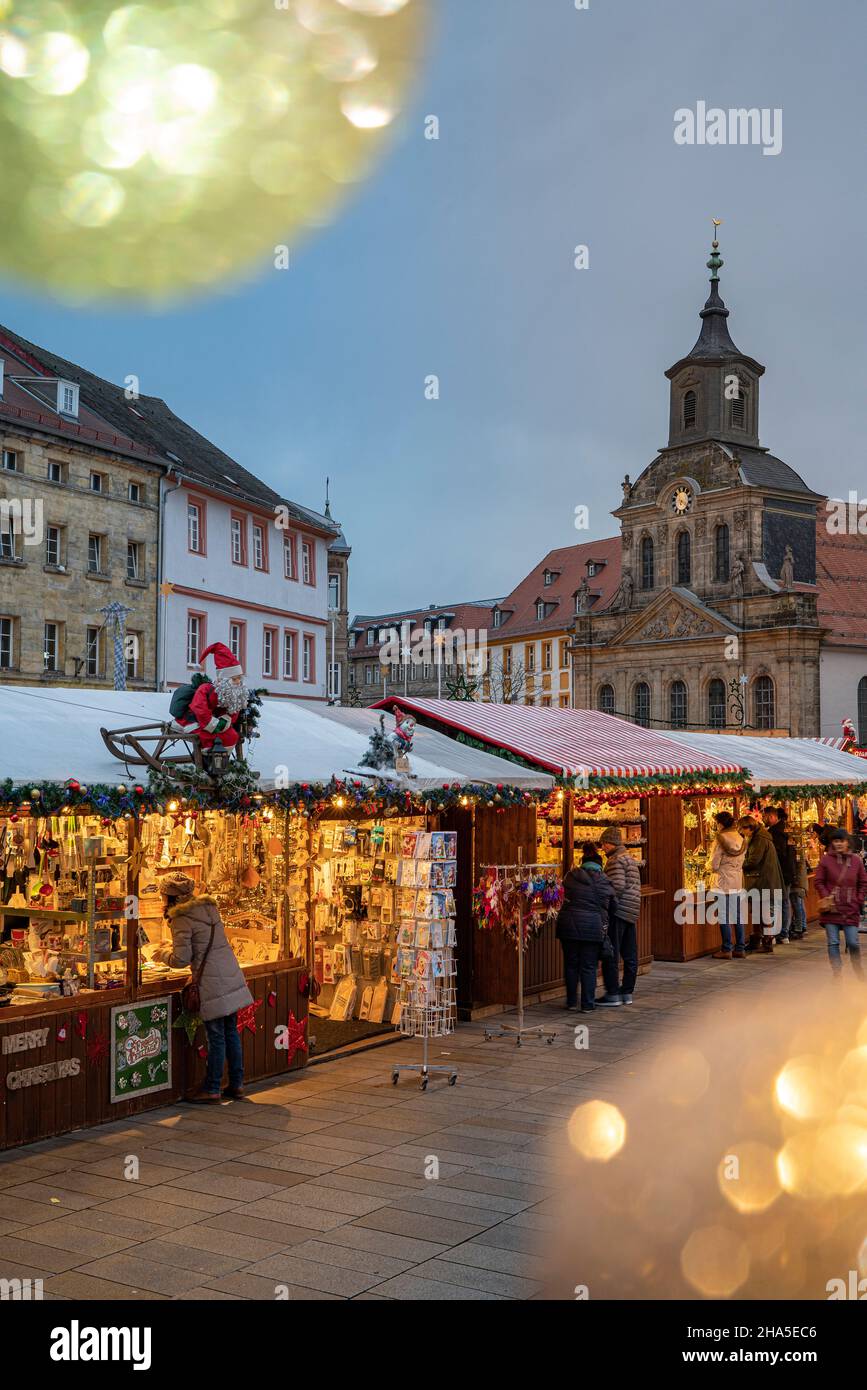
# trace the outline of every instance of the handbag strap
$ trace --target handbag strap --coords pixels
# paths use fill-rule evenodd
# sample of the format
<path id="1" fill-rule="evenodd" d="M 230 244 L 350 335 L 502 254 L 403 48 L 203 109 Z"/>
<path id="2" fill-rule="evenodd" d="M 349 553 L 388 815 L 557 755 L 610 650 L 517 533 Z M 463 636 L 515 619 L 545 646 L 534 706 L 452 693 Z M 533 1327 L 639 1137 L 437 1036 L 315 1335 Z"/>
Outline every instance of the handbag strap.
<path id="1" fill-rule="evenodd" d="M 198 986 L 200 985 L 202 976 L 209 953 L 213 944 L 216 923 L 212 923 L 210 935 L 207 947 L 193 977 L 193 982 Z"/>

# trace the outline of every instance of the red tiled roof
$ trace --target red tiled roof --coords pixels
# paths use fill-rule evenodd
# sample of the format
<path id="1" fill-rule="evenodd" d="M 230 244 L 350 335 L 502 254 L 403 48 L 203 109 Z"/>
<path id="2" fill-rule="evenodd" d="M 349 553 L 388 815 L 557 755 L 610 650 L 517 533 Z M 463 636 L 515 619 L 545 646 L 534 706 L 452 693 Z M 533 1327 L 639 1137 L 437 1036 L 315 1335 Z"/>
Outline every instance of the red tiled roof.
<path id="1" fill-rule="evenodd" d="M 574 594 L 587 574 L 586 565 L 589 560 L 605 561 L 603 570 L 588 579 L 591 595 L 597 595 L 591 609 L 594 613 L 604 609 L 614 596 L 621 579 L 621 540 L 620 535 L 599 540 L 587 542 L 550 551 L 500 605 L 504 612 L 502 624 L 491 635 L 508 639 L 514 636 L 563 630 L 571 627 L 575 612 Z M 557 601 L 555 611 L 542 621 L 536 618 L 536 603 L 540 598 L 549 603 Z M 556 575 L 549 586 L 544 585 L 544 573 L 548 569 Z M 509 617 L 506 610 L 514 610 Z"/>
<path id="2" fill-rule="evenodd" d="M 828 630 L 826 640 L 835 645 L 867 647 L 867 535 L 853 534 L 829 534 L 826 528 L 826 516 L 821 513 L 817 520 L 817 555 L 818 615 L 820 624 Z"/>
<path id="3" fill-rule="evenodd" d="M 461 731 L 491 746 L 515 754 L 548 771 L 567 775 L 579 772 L 605 777 L 651 776 L 656 774 L 707 771 L 722 774 L 741 772 L 742 764 L 716 761 L 710 764 L 692 749 L 669 737 L 594 710 L 542 708 L 394 696 L 378 703 L 375 708 L 402 708 L 451 729 Z"/>

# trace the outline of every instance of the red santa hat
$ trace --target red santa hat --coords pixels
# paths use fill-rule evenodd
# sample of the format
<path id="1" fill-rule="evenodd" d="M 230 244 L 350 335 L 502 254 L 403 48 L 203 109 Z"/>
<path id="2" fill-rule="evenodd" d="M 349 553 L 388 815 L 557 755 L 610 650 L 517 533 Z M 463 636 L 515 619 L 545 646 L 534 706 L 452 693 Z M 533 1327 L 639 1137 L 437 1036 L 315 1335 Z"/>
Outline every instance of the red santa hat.
<path id="1" fill-rule="evenodd" d="M 200 659 L 200 664 L 206 675 L 213 679 L 215 675 L 225 678 L 243 675 L 243 668 L 228 647 L 219 641 L 208 646 L 202 653 Z"/>

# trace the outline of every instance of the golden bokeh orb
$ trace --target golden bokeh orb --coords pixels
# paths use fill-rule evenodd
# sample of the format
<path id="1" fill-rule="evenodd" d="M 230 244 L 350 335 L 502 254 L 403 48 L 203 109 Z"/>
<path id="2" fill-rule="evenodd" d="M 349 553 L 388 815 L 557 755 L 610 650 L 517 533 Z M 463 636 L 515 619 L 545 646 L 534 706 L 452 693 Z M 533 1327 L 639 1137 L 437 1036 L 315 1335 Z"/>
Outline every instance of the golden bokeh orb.
<path id="1" fill-rule="evenodd" d="M 626 1121 L 620 1110 L 608 1102 L 592 1101 L 581 1105 L 573 1112 L 568 1123 L 568 1135 L 570 1144 L 583 1157 L 592 1161 L 607 1162 L 622 1150 L 626 1139 Z"/>
<path id="2" fill-rule="evenodd" d="M 165 300 L 206 288 L 273 260 L 277 250 L 328 220 L 348 188 L 367 174 L 406 103 L 422 47 L 426 0 L 157 0 L 128 4 L 106 0 L 0 0 L 0 144 L 3 160 L 4 213 L 0 223 L 0 274 L 79 302 L 102 297 Z"/>
<path id="3" fill-rule="evenodd" d="M 725 1227 L 715 1225 L 697 1229 L 689 1237 L 681 1251 L 681 1268 L 684 1276 L 695 1289 L 708 1298 L 726 1298 L 734 1294 L 749 1276 L 751 1261 L 749 1249 L 741 1238 Z"/>
<path id="4" fill-rule="evenodd" d="M 758 1213 L 767 1210 L 781 1194 L 782 1188 L 777 1168 L 777 1154 L 768 1144 L 750 1140 L 733 1144 L 721 1159 L 717 1172 L 720 1191 L 734 1209 L 745 1214 Z"/>

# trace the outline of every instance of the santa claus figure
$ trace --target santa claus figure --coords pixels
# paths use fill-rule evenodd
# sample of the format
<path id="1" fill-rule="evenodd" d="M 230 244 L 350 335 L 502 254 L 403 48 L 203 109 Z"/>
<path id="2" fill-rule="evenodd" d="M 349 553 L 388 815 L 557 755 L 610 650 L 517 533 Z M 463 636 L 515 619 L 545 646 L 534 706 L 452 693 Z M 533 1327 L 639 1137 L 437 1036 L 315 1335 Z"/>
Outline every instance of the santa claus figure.
<path id="1" fill-rule="evenodd" d="M 247 704 L 249 692 L 243 681 L 243 669 L 228 647 L 218 641 L 206 648 L 200 659 L 205 678 L 195 688 L 185 716 L 176 720 L 184 728 L 196 727 L 202 750 L 211 750 L 218 741 L 226 749 L 235 748 L 240 737 L 236 727 Z"/>

